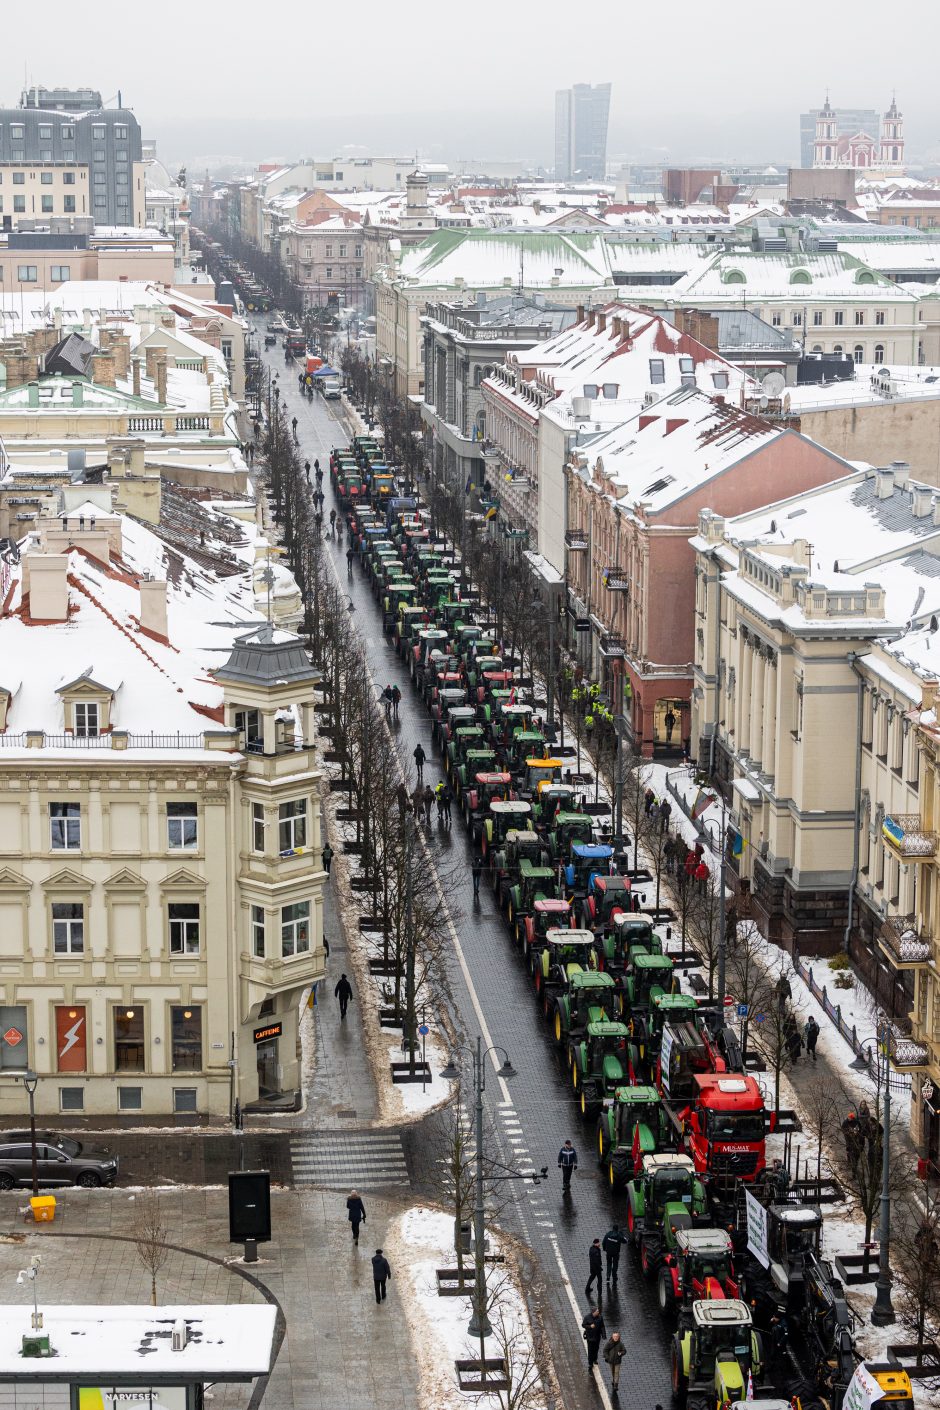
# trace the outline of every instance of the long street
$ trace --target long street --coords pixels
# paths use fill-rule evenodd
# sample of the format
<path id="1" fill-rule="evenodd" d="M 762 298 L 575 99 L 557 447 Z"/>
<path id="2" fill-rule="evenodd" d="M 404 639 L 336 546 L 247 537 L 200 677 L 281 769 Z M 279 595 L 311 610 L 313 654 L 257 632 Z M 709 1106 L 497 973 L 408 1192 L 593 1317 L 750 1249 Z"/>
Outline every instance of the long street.
<path id="1" fill-rule="evenodd" d="M 458 816 L 449 832 L 437 827 L 430 833 L 431 853 L 461 860 L 447 899 L 457 919 L 445 956 L 448 982 L 456 1007 L 458 1024 L 470 1037 L 482 1032 L 485 1045 L 496 1044 L 506 1049 L 518 1074 L 508 1085 L 495 1078 L 496 1062 L 487 1074 L 486 1102 L 493 1136 L 507 1165 L 515 1169 L 549 1166 L 549 1179 L 540 1186 L 510 1182 L 515 1197 L 500 1217 L 535 1253 L 542 1273 L 541 1303 L 566 1405 L 609 1405 L 605 1367 L 603 1385 L 588 1379 L 580 1319 L 590 1307 L 584 1290 L 588 1275 L 588 1249 L 593 1238 L 602 1237 L 615 1219 L 625 1224 L 625 1199 L 614 1200 L 594 1161 L 594 1124 L 582 1121 L 568 1073 L 537 1010 L 530 981 L 511 944 L 506 926 L 486 885 L 476 906 L 472 891 L 470 842 Z M 629 1350 L 624 1377 L 631 1403 L 650 1410 L 669 1396 L 669 1332 L 656 1307 L 653 1284 L 645 1285 L 631 1251 L 623 1249 L 619 1290 L 604 1297 L 603 1310 L 608 1331 L 620 1330 Z M 361 636 L 377 688 L 397 680 L 402 690 L 400 717 L 395 727 L 400 756 L 407 767 L 419 739 L 429 755 L 424 777 L 433 785 L 440 774 L 440 755 L 431 738 L 430 720 L 382 629 L 381 610 L 357 567 L 351 582 L 346 581 L 345 553 L 327 533 L 325 540 L 334 557 L 337 574 L 356 608 L 352 619 Z M 298 363 L 285 363 L 281 349 L 261 355 L 278 378 L 289 421 L 295 415 L 304 458 L 318 458 L 324 472 L 325 520 L 335 506 L 328 472 L 330 448 L 348 442 L 350 430 L 320 395 L 311 401 L 298 390 Z M 405 1142 L 415 1186 L 432 1194 L 429 1165 L 434 1154 L 427 1121 Z M 556 1165 L 559 1148 L 570 1136 L 581 1158 L 571 1198 L 564 1201 Z M 264 318 L 255 320 L 259 345 L 263 348 Z"/>

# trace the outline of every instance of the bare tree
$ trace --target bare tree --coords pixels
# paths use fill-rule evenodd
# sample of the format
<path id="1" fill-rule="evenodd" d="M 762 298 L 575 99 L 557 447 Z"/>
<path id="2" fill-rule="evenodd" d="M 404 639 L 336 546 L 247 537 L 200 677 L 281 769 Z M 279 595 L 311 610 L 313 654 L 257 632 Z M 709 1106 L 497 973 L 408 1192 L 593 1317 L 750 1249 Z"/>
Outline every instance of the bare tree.
<path id="1" fill-rule="evenodd" d="M 884 1062 L 882 1058 L 876 1069 L 872 1101 L 855 1104 L 854 1095 L 843 1089 L 843 1100 L 856 1116 L 855 1123 L 849 1115 L 843 1128 L 845 1139 L 845 1157 L 841 1167 L 845 1183 L 853 1204 L 864 1223 L 865 1260 L 864 1273 L 868 1272 L 874 1222 L 880 1210 L 883 1182 L 884 1100 Z M 910 1193 L 912 1174 L 909 1161 L 897 1154 L 888 1167 L 888 1194 L 892 1200 Z M 894 1152 L 902 1152 L 905 1133 L 903 1119 L 894 1105 L 891 1114 L 890 1142 Z"/>
<path id="2" fill-rule="evenodd" d="M 926 1343 L 940 1334 L 940 1202 L 929 1203 L 913 1220 L 906 1220 L 893 1230 L 892 1243 L 903 1276 L 895 1285 L 896 1302 L 903 1323 L 913 1335 L 916 1345 L 916 1367 L 922 1366 Z"/>
<path id="3" fill-rule="evenodd" d="M 464 1288 L 465 1252 L 463 1238 L 463 1229 L 469 1226 L 474 1199 L 475 1163 L 475 1145 L 470 1126 L 470 1120 L 464 1108 L 462 1086 L 456 1083 L 449 1101 L 439 1116 L 435 1143 L 438 1153 L 432 1176 L 435 1186 L 454 1217 L 454 1244 L 458 1274 L 458 1286 Z"/>
<path id="4" fill-rule="evenodd" d="M 496 1401 L 501 1410 L 531 1410 L 545 1399 L 542 1378 L 529 1328 L 521 1317 L 513 1315 L 508 1302 L 508 1289 L 506 1283 L 500 1283 L 488 1301 L 490 1306 L 489 1315 L 492 1332 L 488 1345 L 492 1359 L 503 1359 L 505 1387 L 497 1390 L 483 1389 L 477 1395 L 478 1400 Z"/>
<path id="5" fill-rule="evenodd" d="M 167 1246 L 168 1229 L 163 1220 L 157 1190 L 147 1188 L 136 1196 L 132 1230 L 137 1257 L 151 1279 L 151 1305 L 157 1306 L 157 1277 L 167 1262 L 170 1250 Z"/>
<path id="6" fill-rule="evenodd" d="M 839 1089 L 828 1076 L 821 1076 L 801 1090 L 800 1099 L 806 1119 L 806 1129 L 812 1136 L 817 1146 L 816 1167 L 817 1197 L 822 1178 L 823 1150 L 827 1148 L 839 1125 Z"/>
<path id="7" fill-rule="evenodd" d="M 801 1012 L 799 1007 L 783 997 L 773 975 L 768 973 L 765 977 L 765 982 L 758 990 L 755 1002 L 755 1022 L 758 1028 L 758 1042 L 764 1053 L 774 1077 L 774 1110 L 779 1112 L 781 1075 L 799 1058 Z"/>
<path id="8" fill-rule="evenodd" d="M 727 986 L 737 1003 L 746 1006 L 748 1012 L 742 1021 L 741 1040 L 742 1051 L 746 1054 L 751 1021 L 756 1011 L 756 1005 L 766 991 L 765 943 L 756 924 L 751 920 L 738 924 L 728 943 L 727 968 Z"/>

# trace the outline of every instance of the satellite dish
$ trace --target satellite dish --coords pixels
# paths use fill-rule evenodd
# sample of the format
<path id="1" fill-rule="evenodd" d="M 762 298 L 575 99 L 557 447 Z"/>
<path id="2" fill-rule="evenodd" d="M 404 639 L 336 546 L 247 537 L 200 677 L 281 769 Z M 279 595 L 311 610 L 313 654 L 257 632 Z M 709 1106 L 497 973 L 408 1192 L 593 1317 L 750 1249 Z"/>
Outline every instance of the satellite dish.
<path id="1" fill-rule="evenodd" d="M 767 395 L 762 394 L 759 399 L 759 405 L 761 409 L 766 409 L 769 403 L 769 399 Z"/>
<path id="2" fill-rule="evenodd" d="M 786 377 L 780 372 L 773 371 L 766 374 L 762 380 L 761 385 L 763 395 L 769 398 L 778 398 L 786 388 Z"/>

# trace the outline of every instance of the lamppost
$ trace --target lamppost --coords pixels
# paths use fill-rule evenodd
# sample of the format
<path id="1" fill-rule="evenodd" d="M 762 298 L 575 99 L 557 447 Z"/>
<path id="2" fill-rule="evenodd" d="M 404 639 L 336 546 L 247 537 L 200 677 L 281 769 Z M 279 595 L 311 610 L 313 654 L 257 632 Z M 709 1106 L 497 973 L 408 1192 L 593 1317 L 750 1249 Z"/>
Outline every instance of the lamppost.
<path id="1" fill-rule="evenodd" d="M 726 825 L 726 804 L 723 796 L 719 792 L 718 797 L 721 804 L 720 836 L 712 846 L 717 846 L 719 857 L 719 931 L 717 939 L 717 1001 L 720 1013 L 723 1013 L 726 994 L 726 920 L 725 897 L 727 840 Z M 710 826 L 719 826 L 713 819 L 702 823 L 707 833 Z"/>
<path id="2" fill-rule="evenodd" d="M 472 1052 L 475 1101 L 475 1156 L 476 1162 L 474 1224 L 474 1241 L 475 1269 L 473 1303 L 473 1311 L 468 1328 L 469 1336 L 484 1338 L 492 1333 L 487 1313 L 484 1252 L 484 1236 L 483 1111 L 483 1097 L 486 1085 L 484 1059 L 495 1051 L 503 1055 L 504 1061 L 496 1074 L 503 1079 L 517 1075 L 504 1048 L 495 1045 L 483 1051 L 482 1038 L 478 1036 Z M 452 1056 L 440 1075 L 448 1080 L 459 1080 L 460 1071 Z"/>
<path id="3" fill-rule="evenodd" d="M 35 1107 L 35 1094 L 38 1084 L 38 1076 L 30 1067 L 24 1075 L 22 1080 L 29 1099 L 31 1146 L 32 1190 L 33 1197 L 38 1197 L 39 1193 L 38 1170 L 38 1158 L 36 1136 Z"/>
<path id="4" fill-rule="evenodd" d="M 33 1296 L 33 1312 L 31 1321 L 32 1331 L 42 1331 L 43 1323 L 42 1315 L 38 1309 L 38 1292 L 37 1281 L 42 1263 L 41 1255 L 33 1255 L 30 1260 L 30 1264 L 28 1268 L 20 1270 L 17 1275 L 16 1283 L 21 1286 L 27 1281 L 31 1283 Z"/>
<path id="5" fill-rule="evenodd" d="M 879 1241 L 879 1271 L 876 1283 L 876 1295 L 870 1317 L 873 1326 L 885 1326 L 893 1324 L 896 1319 L 891 1297 L 892 1281 L 890 1266 L 891 1215 L 890 1210 L 890 1124 L 891 1120 L 890 1055 L 891 1028 L 886 1020 L 879 1025 L 875 1040 L 878 1055 L 875 1074 L 876 1094 L 880 1091 L 883 1071 L 884 1084 L 882 1155 L 882 1176 L 880 1202 Z M 870 1061 L 859 1058 L 851 1066 L 870 1071 Z"/>

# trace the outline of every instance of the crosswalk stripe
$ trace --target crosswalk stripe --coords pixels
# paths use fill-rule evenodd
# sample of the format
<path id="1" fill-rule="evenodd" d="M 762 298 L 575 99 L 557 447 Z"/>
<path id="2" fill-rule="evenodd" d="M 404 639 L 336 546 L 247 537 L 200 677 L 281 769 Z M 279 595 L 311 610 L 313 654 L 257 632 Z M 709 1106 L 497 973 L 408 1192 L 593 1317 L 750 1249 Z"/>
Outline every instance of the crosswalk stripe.
<path id="1" fill-rule="evenodd" d="M 368 1187 L 380 1185 L 408 1185 L 410 1181 L 400 1135 L 396 1133 L 358 1132 L 305 1133 L 291 1138 L 291 1153 L 295 1184 Z"/>

